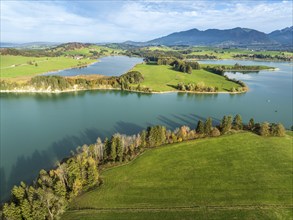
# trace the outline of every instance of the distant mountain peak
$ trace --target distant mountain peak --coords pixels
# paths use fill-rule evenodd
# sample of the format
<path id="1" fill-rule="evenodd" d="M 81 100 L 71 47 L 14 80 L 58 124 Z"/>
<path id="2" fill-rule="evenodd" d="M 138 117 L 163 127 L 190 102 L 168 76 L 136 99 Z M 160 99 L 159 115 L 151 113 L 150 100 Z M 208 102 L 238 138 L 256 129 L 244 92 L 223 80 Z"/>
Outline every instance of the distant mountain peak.
<path id="1" fill-rule="evenodd" d="M 293 44 L 293 26 L 289 27 L 287 27 L 283 29 L 274 31 L 268 34 L 269 37 L 274 40 L 278 42 L 283 45 L 288 45 L 292 46 Z"/>
<path id="2" fill-rule="evenodd" d="M 231 29 L 222 30 L 216 29 L 208 29 L 204 31 L 201 31 L 195 28 L 188 30 L 179 32 L 175 32 L 163 37 L 158 38 L 144 43 L 146 44 L 153 45 L 214 45 L 219 45 L 223 44 L 227 45 L 236 45 L 267 44 L 271 44 L 276 43 L 270 39 L 265 33 L 255 30 L 247 28 L 236 27 Z"/>

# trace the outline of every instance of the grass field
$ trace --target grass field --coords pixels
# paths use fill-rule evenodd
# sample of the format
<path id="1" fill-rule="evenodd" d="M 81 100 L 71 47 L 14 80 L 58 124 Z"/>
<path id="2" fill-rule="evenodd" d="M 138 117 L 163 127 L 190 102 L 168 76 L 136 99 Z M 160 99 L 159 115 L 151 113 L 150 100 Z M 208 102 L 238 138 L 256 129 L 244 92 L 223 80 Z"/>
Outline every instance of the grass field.
<path id="1" fill-rule="evenodd" d="M 157 65 L 137 64 L 133 69 L 133 70 L 141 72 L 144 77 L 144 81 L 140 85 L 151 88 L 154 91 L 176 91 L 176 88 L 173 88 L 181 82 L 186 84 L 191 83 L 195 84 L 201 82 L 202 82 L 207 86 L 219 87 L 219 91 L 230 91 L 232 87 L 237 88 L 241 86 L 233 82 L 227 80 L 223 77 L 209 72 L 204 70 L 193 70 L 192 74 L 188 74 L 173 70 L 171 66 L 163 65 Z"/>
<path id="2" fill-rule="evenodd" d="M 1 56 L 0 67 L 0 73 L 1 79 L 6 79 L 20 77 L 28 76 L 32 76 L 43 73 L 51 71 L 55 71 L 68 68 L 77 67 L 81 63 L 85 64 L 85 63 L 89 64 L 97 61 L 96 60 L 88 59 L 83 59 L 77 60 L 72 58 L 64 57 L 34 57 L 14 56 L 7 55 Z M 37 62 L 37 66 L 35 65 Z"/>
<path id="3" fill-rule="evenodd" d="M 261 137 L 251 133 L 245 132 L 216 138 L 210 138 L 180 143 L 149 150 L 137 159 L 126 165 L 106 170 L 101 175 L 104 181 L 101 187 L 83 194 L 72 201 L 69 209 L 61 218 L 67 220 L 78 219 L 293 219 L 293 203 L 292 199 L 293 187 L 292 178 L 293 166 L 292 135 L 281 138 L 271 137 Z"/>
<path id="4" fill-rule="evenodd" d="M 203 55 L 216 56 L 218 60 L 219 59 L 234 59 L 233 56 L 237 54 L 259 54 L 275 56 L 276 55 L 282 55 L 290 57 L 293 57 L 293 53 L 292 52 L 278 51 L 259 51 L 240 49 L 225 49 L 209 47 L 192 47 L 188 48 L 184 48 L 193 50 L 189 55 Z M 161 51 L 176 51 L 175 49 L 170 47 L 164 46 L 150 46 L 145 48 L 152 51 L 156 50 Z"/>
<path id="5" fill-rule="evenodd" d="M 269 55 L 273 56 L 278 55 L 293 56 L 293 53 L 289 52 L 275 51 L 255 51 L 251 50 L 233 49 L 228 49 L 208 48 L 204 47 L 202 48 L 200 47 L 195 49 L 199 51 L 193 52 L 192 51 L 191 55 L 206 55 L 204 54 L 216 56 L 219 59 L 234 59 L 233 56 L 237 54 L 258 54 Z"/>
<path id="6" fill-rule="evenodd" d="M 95 45 L 91 45 L 91 46 L 78 49 L 71 50 L 67 50 L 63 51 L 59 48 L 55 49 L 52 50 L 55 51 L 60 51 L 65 55 L 82 55 L 88 57 L 92 56 L 94 54 L 91 52 L 96 52 L 100 55 L 107 56 L 118 54 L 124 51 L 121 49 L 113 49 L 105 46 Z"/>

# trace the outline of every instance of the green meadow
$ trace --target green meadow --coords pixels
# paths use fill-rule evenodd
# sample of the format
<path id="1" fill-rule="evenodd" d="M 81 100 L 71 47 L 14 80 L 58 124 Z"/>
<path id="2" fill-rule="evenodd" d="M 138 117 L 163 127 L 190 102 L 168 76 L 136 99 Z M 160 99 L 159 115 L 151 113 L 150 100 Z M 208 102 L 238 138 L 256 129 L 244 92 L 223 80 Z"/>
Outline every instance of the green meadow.
<path id="1" fill-rule="evenodd" d="M 1 75 L 1 79 L 6 79 L 20 77 L 30 77 L 39 74 L 51 71 L 55 71 L 64 69 L 69 68 L 77 67 L 81 65 L 89 64 L 98 61 L 91 59 L 82 59 L 78 60 L 73 58 L 60 56 L 61 57 L 29 57 L 21 56 L 1 55 L 1 63 L 0 67 Z"/>
<path id="2" fill-rule="evenodd" d="M 241 86 L 233 82 L 227 80 L 223 77 L 209 72 L 202 69 L 198 70 L 193 70 L 191 75 L 189 74 L 173 70 L 171 66 L 165 65 L 157 65 L 137 64 L 132 70 L 141 72 L 145 80 L 141 84 L 141 86 L 148 87 L 154 91 L 164 92 L 165 91 L 174 91 L 178 90 L 175 87 L 180 83 L 188 84 L 189 83 L 203 83 L 207 86 L 219 87 L 219 91 L 230 91 L 233 87 L 237 88 Z"/>
<path id="3" fill-rule="evenodd" d="M 282 56 L 282 55 L 290 57 L 293 57 L 293 53 L 292 52 L 282 51 L 258 51 L 247 49 L 238 49 L 236 48 L 226 49 L 211 47 L 197 47 L 181 48 L 177 49 L 173 47 L 161 46 L 150 46 L 143 49 L 145 49 L 153 51 L 165 51 L 163 52 L 170 51 L 176 51 L 180 52 L 182 50 L 186 49 L 190 49 L 191 51 L 192 52 L 187 55 L 203 55 L 216 56 L 218 60 L 219 59 L 236 59 L 232 56 L 239 54 L 258 54 L 275 56 L 277 55 Z"/>
<path id="4" fill-rule="evenodd" d="M 67 212 L 61 217 L 65 220 L 86 219 L 213 219 L 293 219 L 293 202 L 292 198 L 293 188 L 292 178 L 293 166 L 292 136 L 278 137 L 262 137 L 249 132 L 243 132 L 235 134 L 178 143 L 148 150 L 139 157 L 126 165 L 105 170 L 101 174 L 104 183 L 99 187 L 83 194 L 73 200 Z"/>
<path id="5" fill-rule="evenodd" d="M 121 49 L 114 48 L 116 49 L 114 49 L 104 46 L 91 45 L 91 46 L 78 49 L 68 50 L 66 50 L 61 52 L 65 55 L 80 55 L 90 57 L 93 55 L 93 52 L 103 56 L 118 55 L 118 54 L 123 52 L 123 50 Z M 62 48 L 59 48 L 52 51 L 57 51 L 61 49 Z"/>

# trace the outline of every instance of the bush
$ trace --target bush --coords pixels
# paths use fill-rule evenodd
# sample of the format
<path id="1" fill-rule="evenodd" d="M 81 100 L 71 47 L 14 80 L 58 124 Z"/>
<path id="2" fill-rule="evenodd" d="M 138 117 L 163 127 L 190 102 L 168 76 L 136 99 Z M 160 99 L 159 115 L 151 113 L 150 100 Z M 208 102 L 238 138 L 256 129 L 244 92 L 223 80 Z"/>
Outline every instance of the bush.
<path id="1" fill-rule="evenodd" d="M 270 126 L 268 122 L 265 122 L 261 124 L 259 134 L 262 136 L 270 136 Z"/>
<path id="2" fill-rule="evenodd" d="M 221 134 L 218 128 L 214 127 L 211 132 L 211 136 L 214 137 L 220 136 Z"/>

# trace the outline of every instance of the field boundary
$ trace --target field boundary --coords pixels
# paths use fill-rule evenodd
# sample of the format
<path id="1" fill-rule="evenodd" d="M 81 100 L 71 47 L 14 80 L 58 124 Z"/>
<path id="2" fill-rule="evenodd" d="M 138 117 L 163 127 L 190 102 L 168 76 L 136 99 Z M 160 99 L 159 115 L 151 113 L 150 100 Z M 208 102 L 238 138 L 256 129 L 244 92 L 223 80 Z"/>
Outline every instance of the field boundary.
<path id="1" fill-rule="evenodd" d="M 266 209 L 270 209 L 274 208 L 281 209 L 293 209 L 293 204 L 289 205 L 264 204 L 259 204 L 261 205 L 240 205 L 226 206 L 214 205 L 204 206 L 200 205 L 188 206 L 163 207 L 153 207 L 137 208 L 133 207 L 109 208 L 100 208 L 88 207 L 80 208 L 68 209 L 67 213 L 68 212 L 76 212 L 80 211 L 93 210 L 99 212 L 141 212 L 146 211 L 150 212 L 167 211 L 183 211 L 190 210 L 188 211 L 209 210 L 245 210 Z"/>

